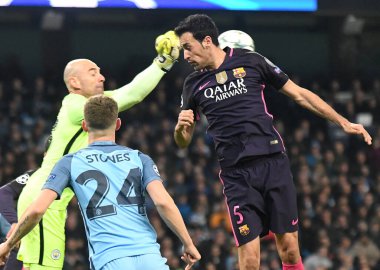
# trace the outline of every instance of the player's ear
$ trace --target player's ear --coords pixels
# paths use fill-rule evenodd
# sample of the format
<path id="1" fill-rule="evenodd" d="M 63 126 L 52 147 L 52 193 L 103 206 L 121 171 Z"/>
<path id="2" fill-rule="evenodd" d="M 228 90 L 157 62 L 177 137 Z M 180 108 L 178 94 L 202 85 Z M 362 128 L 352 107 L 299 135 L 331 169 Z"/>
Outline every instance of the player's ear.
<path id="1" fill-rule="evenodd" d="M 203 47 L 207 48 L 211 46 L 212 43 L 213 45 L 212 38 L 209 36 L 205 36 L 205 37 L 202 42 Z"/>
<path id="2" fill-rule="evenodd" d="M 116 123 L 115 131 L 118 131 L 120 129 L 121 125 L 121 119 L 119 118 L 117 118 Z"/>
<path id="3" fill-rule="evenodd" d="M 70 86 L 72 87 L 70 88 L 77 90 L 81 89 L 81 85 L 80 82 L 77 77 L 71 76 L 73 77 L 70 77 L 68 81 Z"/>
<path id="4" fill-rule="evenodd" d="M 83 130 L 86 132 L 88 132 L 88 128 L 86 124 L 85 120 L 82 120 L 82 125 L 81 125 Z"/>

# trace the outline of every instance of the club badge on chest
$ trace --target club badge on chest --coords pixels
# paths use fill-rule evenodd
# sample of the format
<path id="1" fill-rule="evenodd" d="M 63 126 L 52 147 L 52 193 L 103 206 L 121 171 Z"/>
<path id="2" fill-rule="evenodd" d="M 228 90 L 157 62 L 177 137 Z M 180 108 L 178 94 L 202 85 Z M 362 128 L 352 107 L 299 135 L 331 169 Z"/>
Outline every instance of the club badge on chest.
<path id="1" fill-rule="evenodd" d="M 223 71 L 218 73 L 214 76 L 216 76 L 216 80 L 219 84 L 223 84 L 227 81 L 228 77 L 226 71 Z"/>

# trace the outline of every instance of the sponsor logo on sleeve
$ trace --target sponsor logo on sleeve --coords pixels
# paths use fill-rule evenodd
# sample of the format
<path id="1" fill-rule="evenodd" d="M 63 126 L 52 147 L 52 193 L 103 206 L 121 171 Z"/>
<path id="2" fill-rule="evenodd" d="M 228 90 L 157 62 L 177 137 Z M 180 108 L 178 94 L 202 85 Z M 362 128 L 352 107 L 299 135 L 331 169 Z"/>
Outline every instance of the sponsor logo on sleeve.
<path id="1" fill-rule="evenodd" d="M 16 178 L 16 182 L 22 185 L 24 185 L 28 182 L 29 178 L 29 175 L 27 174 L 23 174 Z"/>
<path id="2" fill-rule="evenodd" d="M 56 174 L 50 174 L 47 180 L 47 181 L 52 180 L 56 178 Z"/>
<path id="3" fill-rule="evenodd" d="M 272 68 L 273 67 L 275 72 L 278 74 L 280 74 L 282 72 L 280 68 L 278 67 L 268 59 L 264 57 L 264 59 L 268 65 L 269 64 Z"/>
<path id="4" fill-rule="evenodd" d="M 280 74 L 281 73 L 281 69 L 277 67 L 273 70 L 278 74 Z"/>
<path id="5" fill-rule="evenodd" d="M 153 169 L 158 176 L 160 176 L 160 174 L 156 165 L 153 165 Z"/>

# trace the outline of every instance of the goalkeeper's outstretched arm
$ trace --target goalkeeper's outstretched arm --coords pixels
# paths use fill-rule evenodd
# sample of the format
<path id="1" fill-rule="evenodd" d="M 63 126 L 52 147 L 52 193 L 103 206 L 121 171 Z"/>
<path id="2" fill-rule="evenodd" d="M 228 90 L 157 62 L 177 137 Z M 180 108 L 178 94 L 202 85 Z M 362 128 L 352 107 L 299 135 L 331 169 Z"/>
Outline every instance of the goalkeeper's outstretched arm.
<path id="1" fill-rule="evenodd" d="M 164 34 L 156 37 L 155 48 L 158 54 L 158 55 L 150 66 L 140 73 L 128 84 L 114 91 L 106 91 L 105 94 L 113 97 L 117 101 L 119 108 L 119 112 L 128 109 L 143 100 L 157 85 L 165 73 L 170 70 L 179 57 L 180 44 L 178 38 L 174 33 L 174 31 L 169 31 Z"/>

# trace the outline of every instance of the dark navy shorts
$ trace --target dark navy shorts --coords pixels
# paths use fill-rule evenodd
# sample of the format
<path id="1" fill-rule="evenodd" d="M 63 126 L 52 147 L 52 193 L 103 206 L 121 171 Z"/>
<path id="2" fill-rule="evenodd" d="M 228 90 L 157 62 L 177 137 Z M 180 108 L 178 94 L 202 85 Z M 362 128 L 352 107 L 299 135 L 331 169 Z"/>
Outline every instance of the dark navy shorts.
<path id="1" fill-rule="evenodd" d="M 225 195 L 236 244 L 238 246 L 245 244 L 259 236 L 264 236 L 270 231 L 281 234 L 288 232 L 293 232 L 298 230 L 298 220 L 296 191 L 291 172 L 288 158 L 286 154 L 281 152 L 264 156 L 256 157 L 252 160 L 241 162 L 233 167 L 220 170 L 220 179 L 224 187 L 224 195 Z"/>

